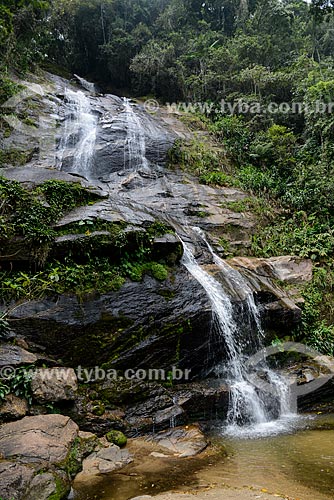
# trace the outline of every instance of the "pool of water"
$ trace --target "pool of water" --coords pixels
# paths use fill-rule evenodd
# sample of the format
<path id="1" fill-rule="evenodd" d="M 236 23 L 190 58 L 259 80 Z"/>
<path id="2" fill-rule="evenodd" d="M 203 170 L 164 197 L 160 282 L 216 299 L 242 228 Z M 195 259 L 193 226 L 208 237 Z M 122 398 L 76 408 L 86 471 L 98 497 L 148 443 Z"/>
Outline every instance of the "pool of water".
<path id="1" fill-rule="evenodd" d="M 135 463 L 119 473 L 100 478 L 90 485 L 75 485 L 74 496 L 75 500 L 127 500 L 138 495 L 149 494 L 154 495 L 160 492 L 174 489 L 178 490 L 211 486 L 251 487 L 257 489 L 299 500 L 334 500 L 334 416 L 318 416 L 301 418 L 284 426 L 284 433 L 278 434 L 270 431 L 261 435 L 259 428 L 257 434 L 236 436 L 227 435 L 223 427 L 215 425 L 211 432 L 211 437 L 216 453 L 206 452 L 203 458 L 185 459 L 155 459 L 149 456 L 140 458 Z"/>

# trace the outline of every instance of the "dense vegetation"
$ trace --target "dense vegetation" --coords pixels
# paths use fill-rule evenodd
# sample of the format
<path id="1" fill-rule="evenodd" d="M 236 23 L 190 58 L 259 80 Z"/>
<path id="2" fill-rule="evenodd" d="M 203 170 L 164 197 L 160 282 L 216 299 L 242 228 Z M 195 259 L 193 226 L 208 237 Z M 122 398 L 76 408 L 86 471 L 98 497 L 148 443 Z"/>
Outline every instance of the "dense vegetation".
<path id="1" fill-rule="evenodd" d="M 274 203 L 281 215 L 254 237 L 253 255 L 264 256 L 290 253 L 312 258 L 318 267 L 314 282 L 305 292 L 306 302 L 303 327 L 299 334 L 328 352 L 334 351 L 331 304 L 333 295 L 334 215 L 334 104 L 333 54 L 334 50 L 334 2 L 330 0 L 314 0 L 310 3 L 300 0 L 122 0 L 4 0 L 0 7 L 0 50 L 3 55 L 0 68 L 0 103 L 19 90 L 9 77 L 12 70 L 23 72 L 38 64 L 48 68 L 77 73 L 99 82 L 102 87 L 141 96 L 150 94 L 165 102 L 206 103 L 205 112 L 200 105 L 194 106 L 200 122 L 218 144 L 217 152 L 209 152 L 204 144 L 196 143 L 190 146 L 185 156 L 181 146 L 173 152 L 174 159 L 186 165 L 207 184 L 240 186 L 255 194 L 260 199 L 259 206 L 266 206 L 265 202 Z"/>

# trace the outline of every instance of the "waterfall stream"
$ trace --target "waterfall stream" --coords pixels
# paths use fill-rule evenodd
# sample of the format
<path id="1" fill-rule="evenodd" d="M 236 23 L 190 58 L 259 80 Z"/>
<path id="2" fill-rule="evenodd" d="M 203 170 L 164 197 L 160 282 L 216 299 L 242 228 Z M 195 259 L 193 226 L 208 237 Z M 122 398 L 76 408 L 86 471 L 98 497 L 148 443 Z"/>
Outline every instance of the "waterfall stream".
<path id="1" fill-rule="evenodd" d="M 259 311 L 254 299 L 254 294 L 247 280 L 237 271 L 231 267 L 215 253 L 202 230 L 194 227 L 191 234 L 191 242 L 201 240 L 221 274 L 221 282 L 204 269 L 196 260 L 191 245 L 181 240 L 184 248 L 183 265 L 205 290 L 211 303 L 213 314 L 212 328 L 226 352 L 227 360 L 216 368 L 217 375 L 229 384 L 230 390 L 230 398 L 225 433 L 232 435 L 245 436 L 261 435 L 284 430 L 287 421 L 293 417 L 289 408 L 289 382 L 271 369 L 266 362 L 261 365 L 261 375 L 273 388 L 272 395 L 260 390 L 252 382 L 251 370 L 247 364 L 247 358 L 261 349 L 264 335 L 261 324 Z M 58 166 L 68 172 L 75 173 L 90 180 L 96 142 L 98 119 L 92 111 L 90 98 L 85 92 L 67 89 L 65 93 L 66 111 L 63 132 L 59 147 Z M 126 133 L 124 152 L 124 168 L 135 174 L 138 170 L 150 167 L 146 154 L 145 130 L 139 113 L 129 99 L 123 98 Z M 230 296 L 236 297 L 239 309 L 238 317 Z M 174 223 L 174 227 L 180 226 L 180 221 Z M 86 87 L 89 82 L 83 81 Z"/>
<path id="2" fill-rule="evenodd" d="M 182 263 L 205 290 L 211 302 L 213 314 L 213 322 L 226 348 L 228 360 L 222 365 L 221 374 L 230 387 L 230 400 L 227 417 L 227 424 L 224 430 L 225 434 L 248 437 L 258 435 L 265 435 L 283 431 L 293 416 L 289 408 L 290 395 L 289 390 L 289 382 L 271 369 L 266 362 L 261 367 L 261 371 L 273 388 L 273 395 L 260 390 L 252 384 L 250 370 L 246 363 L 248 356 L 258 351 L 262 346 L 263 333 L 260 324 L 260 316 L 251 290 L 245 279 L 236 271 L 216 255 L 201 231 L 195 228 L 195 232 L 200 235 L 210 252 L 216 265 L 220 268 L 228 285 L 232 288 L 237 295 L 242 296 L 246 305 L 244 313 L 248 321 L 254 325 L 251 342 L 245 341 L 241 334 L 242 330 L 241 325 L 243 320 L 241 316 L 236 319 L 232 302 L 222 284 L 198 264 L 190 246 L 183 241 L 184 253 Z"/>
<path id="3" fill-rule="evenodd" d="M 90 101 L 86 94 L 82 91 L 74 91 L 66 88 L 65 96 L 65 100 L 67 104 L 67 114 L 65 118 L 64 130 L 58 150 L 58 168 L 63 169 L 66 165 L 66 170 L 80 175 L 90 180 L 91 168 L 96 140 L 98 119 L 92 112 Z"/>
<path id="4" fill-rule="evenodd" d="M 131 168 L 131 171 L 136 171 L 140 168 L 144 167 L 148 167 L 148 162 L 146 155 L 145 130 L 144 132 L 140 118 L 133 109 L 130 99 L 124 98 L 125 111 L 126 115 L 126 124 L 127 128 L 126 147 L 124 153 L 125 158 L 124 159 L 125 168 Z"/>

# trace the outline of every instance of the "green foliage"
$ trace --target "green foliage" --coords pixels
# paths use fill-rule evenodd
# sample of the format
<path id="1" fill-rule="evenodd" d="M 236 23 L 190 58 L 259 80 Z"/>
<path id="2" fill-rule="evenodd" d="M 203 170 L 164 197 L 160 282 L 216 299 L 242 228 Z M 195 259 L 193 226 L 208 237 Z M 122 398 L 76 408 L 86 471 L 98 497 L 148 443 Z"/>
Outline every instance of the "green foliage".
<path id="1" fill-rule="evenodd" d="M 68 211 L 76 207 L 96 199 L 96 197 L 82 188 L 80 184 L 72 184 L 61 181 L 48 181 L 31 192 L 22 187 L 17 181 L 10 181 L 0 177 L 0 242 L 5 242 L 17 237 L 25 238 L 27 245 L 30 245 L 35 251 L 36 258 L 42 262 L 45 257 L 45 246 L 53 240 L 56 234 L 51 226 Z"/>
<path id="2" fill-rule="evenodd" d="M 251 139 L 251 135 L 243 117 L 241 116 L 231 115 L 233 116 L 224 116 L 214 121 L 210 129 L 214 133 L 218 140 L 220 140 L 225 147 L 233 161 L 237 164 L 240 165 L 246 161 L 248 157 L 247 155 Z"/>
<path id="3" fill-rule="evenodd" d="M 315 269 L 312 282 L 304 289 L 303 294 L 305 301 L 302 313 L 302 322 L 297 332 L 298 338 L 322 353 L 334 356 L 334 329 L 333 300 L 332 295 L 334 288 L 334 274 L 332 266 L 320 267 Z"/>
<path id="4" fill-rule="evenodd" d="M 164 281 L 167 279 L 168 275 L 168 271 L 164 265 L 159 263 L 153 262 L 151 262 L 145 265 L 145 271 L 150 273 L 153 277 L 159 281 Z"/>
<path id="5" fill-rule="evenodd" d="M 213 171 L 215 172 L 211 172 L 204 174 L 202 174 L 199 178 L 200 183 L 209 185 L 224 186 L 230 187 L 231 186 L 237 187 L 238 183 L 236 179 L 230 175 L 217 171 Z"/>
<path id="6" fill-rule="evenodd" d="M 252 196 L 254 197 L 247 197 L 237 201 L 233 202 L 229 202 L 221 205 L 234 212 L 239 213 L 251 212 L 259 217 L 273 220 L 276 214 L 274 208 L 266 199 L 258 197 Z"/>
<path id="7" fill-rule="evenodd" d="M 286 219 L 279 219 L 277 223 L 264 228 L 262 231 L 253 237 L 252 247 L 252 251 L 255 256 L 264 257 L 269 257 L 279 255 L 296 255 L 302 257 L 308 257 L 315 261 L 322 261 L 334 255 L 334 232 L 332 227 L 328 224 L 319 222 L 316 216 L 312 215 L 308 216 L 305 212 L 298 212 L 293 217 Z"/>
<path id="8" fill-rule="evenodd" d="M 33 365 L 17 367 L 9 376 L 4 379 L 0 380 L 0 402 L 3 401 L 8 394 L 12 393 L 19 397 L 26 399 L 30 405 L 32 402 L 32 396 L 31 383 L 33 372 L 35 368 Z"/>
<path id="9" fill-rule="evenodd" d="M 206 142 L 195 139 L 188 143 L 184 143 L 180 141 L 177 142 L 170 152 L 170 166 L 177 166 L 180 168 L 199 176 L 206 174 L 213 171 L 219 171 L 221 167 L 223 159 L 222 159 L 220 150 L 214 150 L 212 146 L 207 140 Z"/>
<path id="10" fill-rule="evenodd" d="M 170 152 L 170 167 L 176 166 L 199 177 L 199 181 L 203 184 L 221 186 L 239 186 L 238 180 L 234 177 L 222 171 L 226 162 L 221 150 L 208 140 L 204 141 L 197 141 L 196 139 L 188 143 L 184 142 L 177 142 Z"/>
<path id="11" fill-rule="evenodd" d="M 24 165 L 28 161 L 30 154 L 30 152 L 23 152 L 19 150 L 15 149 L 4 149 L 0 150 L 0 168 L 8 166 L 15 166 Z"/>
<path id="12" fill-rule="evenodd" d="M 80 297 L 90 293 L 97 292 L 101 293 L 118 290 L 124 282 L 124 278 L 121 274 L 119 269 L 106 258 L 95 258 L 90 260 L 85 264 L 79 264 L 69 259 L 62 263 L 58 262 L 53 262 L 47 265 L 44 270 L 36 273 L 5 271 L 0 272 L 1 283 L 0 284 L 0 299 L 6 302 L 13 300 L 41 298 L 47 296 L 66 293 L 73 293 Z"/>
<path id="13" fill-rule="evenodd" d="M 21 90 L 23 87 L 19 85 L 14 82 L 5 74 L 0 72 L 0 105 L 2 105 L 8 100 Z"/>

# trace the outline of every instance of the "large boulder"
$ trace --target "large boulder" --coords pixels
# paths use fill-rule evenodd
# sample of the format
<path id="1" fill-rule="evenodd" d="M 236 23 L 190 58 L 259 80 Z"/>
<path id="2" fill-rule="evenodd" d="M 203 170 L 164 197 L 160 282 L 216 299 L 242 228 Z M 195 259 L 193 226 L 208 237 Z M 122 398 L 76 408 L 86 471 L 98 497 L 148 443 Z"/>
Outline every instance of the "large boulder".
<path id="1" fill-rule="evenodd" d="M 5 500 L 46 500 L 50 498 L 66 498 L 70 490 L 70 480 L 80 468 L 83 457 L 92 451 L 97 443 L 89 437 L 87 446 L 87 439 L 79 433 L 78 426 L 68 417 L 60 415 L 41 415 L 32 417 L 26 417 L 19 421 L 3 424 L 0 428 L 0 449 L 5 461 L 0 463 L 0 477 L 2 489 L 1 493 Z"/>
<path id="2" fill-rule="evenodd" d="M 241 272 L 252 274 L 259 278 L 268 279 L 273 279 L 292 284 L 301 284 L 309 282 L 312 280 L 313 270 L 313 265 L 311 260 L 294 256 L 279 256 L 281 257 L 263 258 L 237 257 L 229 260 L 229 264 L 236 268 Z"/>
<path id="3" fill-rule="evenodd" d="M 69 417 L 53 414 L 55 415 L 43 415 L 31 417 L 26 417 L 18 421 L 5 424 L 0 427 L 0 448 L 4 458 L 9 460 L 14 458 L 21 463 L 41 466 L 43 464 L 48 467 L 52 465 L 62 467 L 65 463 L 74 441 L 78 437 L 79 428 Z"/>
<path id="4" fill-rule="evenodd" d="M 210 303 L 205 291 L 194 278 L 190 276 L 182 265 L 164 282 L 160 282 L 146 274 L 142 282 L 126 282 L 119 291 L 90 297 L 83 301 L 74 296 L 61 296 L 55 299 L 48 299 L 41 301 L 32 301 L 18 306 L 10 313 L 10 319 L 21 319 L 17 322 L 13 322 L 13 330 L 23 335 L 28 343 L 32 342 L 44 346 L 48 353 L 58 359 L 62 359 L 68 366 L 99 366 L 103 363 L 108 363 L 107 368 L 127 369 L 132 368 L 156 368 L 169 370 L 173 364 L 192 370 L 192 376 L 201 371 L 210 351 L 213 358 L 218 359 L 222 353 L 222 346 L 218 343 L 209 350 L 208 345 L 211 339 L 204 333 L 210 331 L 212 315 Z"/>

